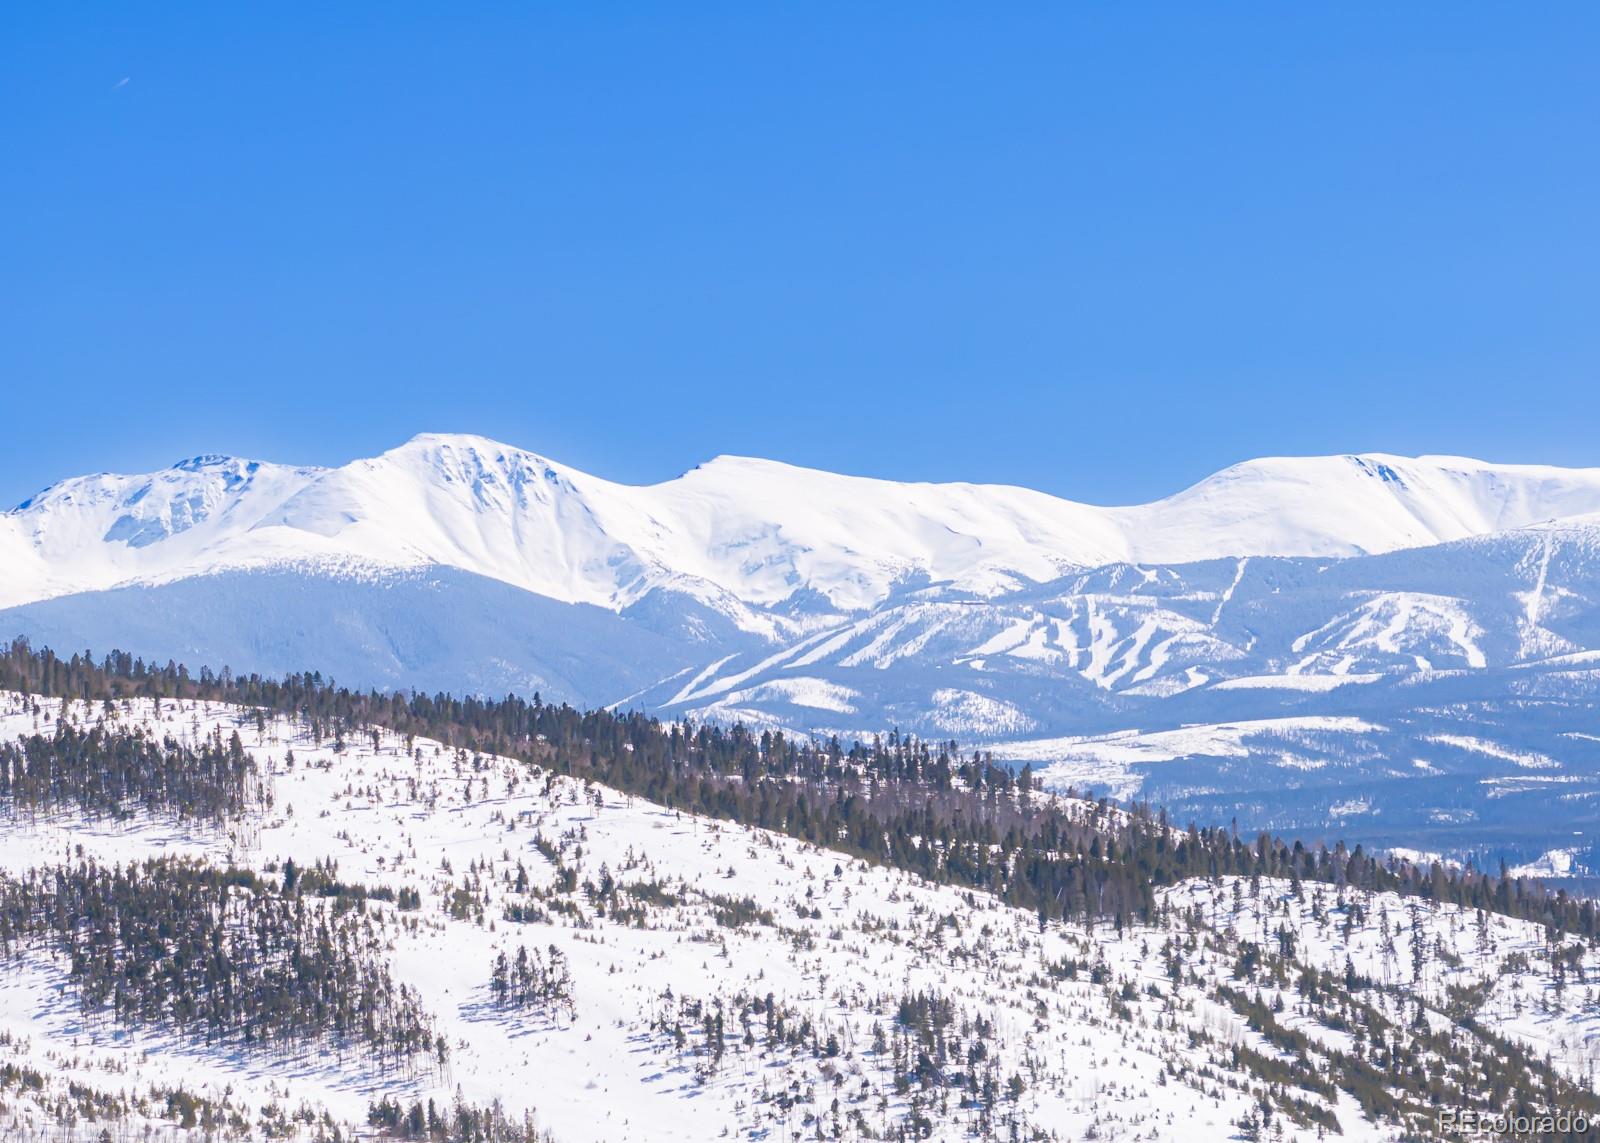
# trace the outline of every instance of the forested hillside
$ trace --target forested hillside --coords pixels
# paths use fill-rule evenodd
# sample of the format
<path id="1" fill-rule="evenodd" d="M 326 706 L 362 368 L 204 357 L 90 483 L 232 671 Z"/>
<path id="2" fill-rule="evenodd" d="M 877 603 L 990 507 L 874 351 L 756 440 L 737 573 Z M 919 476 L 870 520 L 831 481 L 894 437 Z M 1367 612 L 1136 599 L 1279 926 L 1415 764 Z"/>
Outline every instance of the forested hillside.
<path id="1" fill-rule="evenodd" d="M 1280 876 L 1403 893 L 1504 913 L 1591 938 L 1600 937 L 1595 904 L 1530 879 L 1368 854 L 1361 845 L 1240 836 L 1235 828 L 1190 824 L 1180 837 L 1162 813 L 1138 804 L 1125 812 L 1089 812 L 1079 800 L 1035 797 L 1029 768 L 1014 774 L 979 752 L 964 756 L 955 742 L 932 743 L 890 732 L 869 742 L 793 741 L 778 733 L 709 724 L 669 723 L 631 712 L 584 711 L 511 696 L 502 700 L 349 691 L 310 674 L 274 680 L 150 665 L 126 654 L 61 658 L 18 641 L 0 661 L 0 688 L 90 701 L 126 697 L 210 700 L 255 707 L 305 719 L 316 736 L 342 743 L 375 727 L 477 751 L 512 757 L 680 809 L 783 833 L 942 881 L 997 893 L 1010 904 L 1039 911 L 1045 920 L 1068 916 L 1148 919 L 1158 888 L 1200 875 Z"/>
<path id="2" fill-rule="evenodd" d="M 132 1138 L 157 1125 L 237 1137 L 567 1140 L 746 1138 L 866 1139 L 1441 1138 L 1444 1109 L 1600 1115 L 1600 963 L 1592 904 L 1513 876 L 1391 859 L 1352 844 L 1237 836 L 1229 825 L 1169 822 L 1158 810 L 1060 797 L 970 751 L 888 732 L 870 743 L 811 741 L 547 704 L 347 692 L 312 675 L 274 681 L 150 666 L 125 656 L 61 658 L 17 643 L 0 660 L 0 1122 L 16 1138 Z"/>

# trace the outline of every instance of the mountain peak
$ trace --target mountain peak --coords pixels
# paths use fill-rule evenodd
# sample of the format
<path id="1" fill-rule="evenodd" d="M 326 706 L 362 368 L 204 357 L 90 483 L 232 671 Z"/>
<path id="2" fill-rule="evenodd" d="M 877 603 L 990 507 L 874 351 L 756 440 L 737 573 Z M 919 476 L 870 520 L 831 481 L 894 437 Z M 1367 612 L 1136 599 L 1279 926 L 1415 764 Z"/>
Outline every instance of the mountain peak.
<path id="1" fill-rule="evenodd" d="M 429 465 L 443 464 L 457 466 L 464 464 L 480 468 L 517 468 L 554 474 L 570 471 L 543 455 L 481 435 L 461 433 L 441 433 L 424 432 L 415 435 L 404 443 L 383 453 L 379 459 L 408 462 L 420 457 Z"/>
<path id="2" fill-rule="evenodd" d="M 24 584 L 0 581 L 0 599 L 37 599 L 45 581 L 82 590 L 297 558 L 352 560 L 382 566 L 437 564 L 479 574 L 562 600 L 620 608 L 663 583 L 760 609 L 809 592 L 848 612 L 871 607 L 912 581 L 988 594 L 1106 564 L 1174 564 L 1246 556 L 1344 557 L 1457 540 L 1600 511 L 1600 471 L 1371 454 L 1263 458 L 1234 465 L 1165 500 L 1107 509 L 1004 485 L 905 482 L 843 475 L 746 455 L 721 454 L 675 479 L 647 486 L 612 483 L 480 434 L 425 432 L 374 458 L 331 469 L 286 468 L 219 454 L 198 454 L 154 475 L 82 477 L 57 485 L 12 513 L 21 542 L 54 571 Z"/>
<path id="3" fill-rule="evenodd" d="M 172 470 L 186 472 L 200 472 L 208 469 L 228 467 L 241 464 L 250 467 L 259 467 L 259 462 L 247 461 L 226 454 L 211 453 L 202 454 L 179 461 L 170 466 Z"/>
<path id="4" fill-rule="evenodd" d="M 485 452 L 524 452 L 528 451 L 482 435 L 466 433 L 419 432 L 400 445 L 388 451 L 393 452 L 422 449 L 439 448 Z"/>

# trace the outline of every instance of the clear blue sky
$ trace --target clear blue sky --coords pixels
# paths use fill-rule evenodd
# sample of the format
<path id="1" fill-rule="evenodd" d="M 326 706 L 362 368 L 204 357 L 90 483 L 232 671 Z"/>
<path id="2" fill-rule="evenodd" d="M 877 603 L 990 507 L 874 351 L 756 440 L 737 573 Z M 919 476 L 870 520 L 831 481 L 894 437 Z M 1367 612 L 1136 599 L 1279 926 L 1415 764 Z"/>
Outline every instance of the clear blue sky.
<path id="1" fill-rule="evenodd" d="M 374 453 L 422 430 L 482 432 L 625 481 L 664 479 L 715 453 L 738 452 L 887 477 L 1015 482 L 1101 503 L 1156 497 L 1248 455 L 1387 449 L 1600 465 L 1600 6 L 1581 4 L 942 5 L 938 4 L 389 4 L 7 4 L 0 19 L 0 501 L 82 470 L 146 470 L 203 450 L 325 464 Z"/>

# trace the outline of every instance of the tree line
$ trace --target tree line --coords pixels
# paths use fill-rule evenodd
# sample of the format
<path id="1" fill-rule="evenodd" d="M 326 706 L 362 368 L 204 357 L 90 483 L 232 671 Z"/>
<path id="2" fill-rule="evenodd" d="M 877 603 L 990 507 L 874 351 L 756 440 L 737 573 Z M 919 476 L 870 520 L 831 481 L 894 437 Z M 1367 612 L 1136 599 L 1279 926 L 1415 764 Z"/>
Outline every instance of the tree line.
<path id="1" fill-rule="evenodd" d="M 276 679 L 151 663 L 119 651 L 97 660 L 87 652 L 65 658 L 17 639 L 0 658 L 0 689 L 87 701 L 136 697 L 222 701 L 299 717 L 339 742 L 375 725 L 410 738 L 429 737 L 458 749 L 511 756 L 677 809 L 764 828 L 944 882 L 987 892 L 1038 914 L 1042 922 L 1071 916 L 1123 924 L 1154 917 L 1159 888 L 1197 877 L 1281 877 L 1405 894 L 1535 921 L 1551 929 L 1600 939 L 1600 920 L 1593 903 L 1527 878 L 1380 856 L 1343 845 L 1305 844 L 1210 824 L 1175 832 L 1164 815 L 1143 804 L 1123 809 L 1036 797 L 1029 769 L 1014 774 L 980 754 L 964 755 L 954 742 L 931 743 L 892 732 L 846 746 L 838 739 L 797 741 L 777 732 L 659 720 L 641 712 L 589 711 L 511 695 L 503 699 L 349 690 L 311 671 Z"/>

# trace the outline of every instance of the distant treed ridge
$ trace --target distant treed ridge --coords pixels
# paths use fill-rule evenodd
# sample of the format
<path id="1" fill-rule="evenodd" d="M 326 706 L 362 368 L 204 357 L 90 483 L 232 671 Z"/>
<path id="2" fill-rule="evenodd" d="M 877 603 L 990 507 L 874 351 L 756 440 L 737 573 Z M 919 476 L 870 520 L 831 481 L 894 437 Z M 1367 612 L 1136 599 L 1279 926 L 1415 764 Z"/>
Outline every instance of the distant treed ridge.
<path id="1" fill-rule="evenodd" d="M 350 735 L 375 725 L 410 738 L 429 737 L 455 748 L 515 757 L 674 808 L 772 830 L 945 883 L 987 892 L 1049 920 L 1075 916 L 1123 924 L 1155 916 L 1158 888 L 1193 878 L 1273 877 L 1396 892 L 1536 921 L 1556 931 L 1600 937 L 1595 905 L 1529 879 L 1376 856 L 1363 850 L 1270 837 L 1242 838 L 1232 829 L 1191 825 L 1181 833 L 1151 807 L 1065 802 L 1036 794 L 1027 768 L 1015 775 L 979 754 L 964 757 L 954 742 L 931 743 L 891 732 L 870 742 L 794 741 L 781 734 L 659 720 L 636 712 L 587 711 L 511 696 L 501 700 L 351 691 L 310 672 L 275 680 L 201 669 L 197 677 L 175 662 L 160 667 L 116 651 L 97 661 L 89 652 L 65 658 L 17 639 L 0 658 L 0 689 L 85 701 L 140 697 L 222 701 L 304 718 L 317 738 Z"/>

